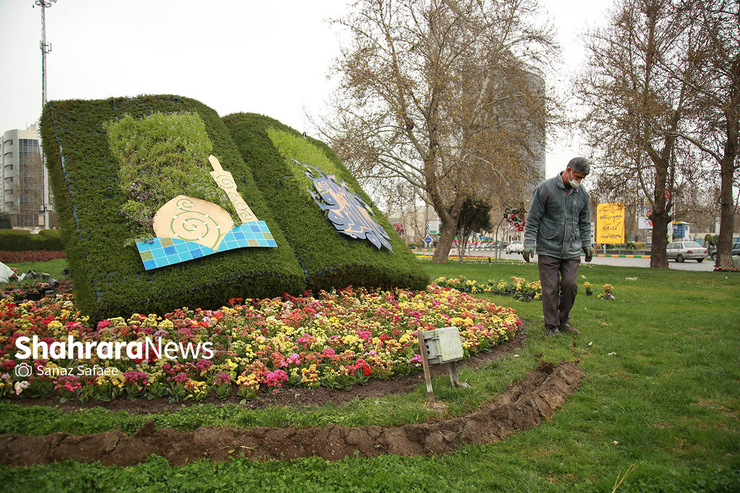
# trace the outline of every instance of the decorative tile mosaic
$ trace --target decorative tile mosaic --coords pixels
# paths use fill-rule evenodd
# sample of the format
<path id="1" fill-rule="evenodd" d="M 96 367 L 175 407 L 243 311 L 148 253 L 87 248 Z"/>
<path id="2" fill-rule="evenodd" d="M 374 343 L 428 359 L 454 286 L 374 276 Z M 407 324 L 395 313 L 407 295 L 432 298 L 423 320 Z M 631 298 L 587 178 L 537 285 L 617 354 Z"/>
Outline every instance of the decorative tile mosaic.
<path id="1" fill-rule="evenodd" d="M 250 221 L 235 227 L 226 235 L 215 250 L 193 241 L 187 241 L 175 238 L 156 238 L 146 241 L 138 242 L 136 245 L 146 270 L 150 270 L 192 260 L 217 253 L 240 248 L 259 247 L 278 247 L 265 221 Z"/>
<path id="2" fill-rule="evenodd" d="M 305 173 L 312 181 L 316 192 L 309 190 L 309 192 L 319 207 L 325 212 L 337 231 L 352 238 L 369 240 L 378 250 L 384 247 L 393 252 L 389 236 L 382 226 L 375 221 L 373 209 L 357 195 L 351 191 L 344 181 L 338 183 L 335 175 L 329 175 L 312 166 L 293 159 L 299 165 L 303 167 Z"/>

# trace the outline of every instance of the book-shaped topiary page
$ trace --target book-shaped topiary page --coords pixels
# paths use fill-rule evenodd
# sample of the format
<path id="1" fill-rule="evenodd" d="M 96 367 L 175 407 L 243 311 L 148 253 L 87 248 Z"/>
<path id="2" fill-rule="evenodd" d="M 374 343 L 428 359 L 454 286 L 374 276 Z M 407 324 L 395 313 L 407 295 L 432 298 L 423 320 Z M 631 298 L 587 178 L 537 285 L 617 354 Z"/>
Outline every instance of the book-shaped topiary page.
<path id="1" fill-rule="evenodd" d="M 196 101 L 175 96 L 147 96 L 138 98 L 91 101 L 52 101 L 46 105 L 42 118 L 42 137 L 58 212 L 65 237 L 65 247 L 78 303 L 83 312 L 97 319 L 134 313 L 165 313 L 184 306 L 216 309 L 232 298 L 269 297 L 303 292 L 306 278 L 252 176 L 216 112 Z"/>
<path id="2" fill-rule="evenodd" d="M 426 288 L 429 280 L 421 265 L 389 222 L 366 195 L 356 180 L 327 145 L 320 141 L 307 137 L 273 119 L 260 115 L 240 113 L 229 115 L 223 118 L 245 162 L 251 169 L 258 186 L 272 209 L 282 211 L 276 218 L 308 277 L 308 287 L 313 290 L 328 289 L 348 286 Z"/>

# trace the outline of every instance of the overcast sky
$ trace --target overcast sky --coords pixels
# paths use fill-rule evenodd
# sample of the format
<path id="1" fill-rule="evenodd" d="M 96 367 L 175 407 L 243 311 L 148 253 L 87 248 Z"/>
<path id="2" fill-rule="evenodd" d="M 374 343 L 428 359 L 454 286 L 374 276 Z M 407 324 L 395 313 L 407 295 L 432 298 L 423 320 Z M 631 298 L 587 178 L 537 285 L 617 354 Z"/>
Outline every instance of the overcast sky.
<path id="1" fill-rule="evenodd" d="M 350 0 L 275 0 L 267 1 L 239 0 L 58 0 L 46 13 L 46 34 L 53 51 L 47 56 L 47 99 L 94 99 L 145 94 L 175 94 L 199 100 L 223 115 L 235 112 L 253 112 L 268 115 L 300 131 L 309 130 L 306 113 L 320 115 L 332 85 L 326 78 L 332 60 L 338 53 L 338 36 L 326 20 L 339 17 L 346 13 Z M 0 0 L 0 18 L 4 22 L 0 34 L 0 132 L 29 126 L 38 120 L 41 110 L 41 11 L 34 0 Z M 570 68 L 577 68 L 584 56 L 578 35 L 587 27 L 599 25 L 613 0 L 541 0 L 558 29 L 566 61 Z M 562 168 L 570 157 L 589 153 L 565 136 L 555 142 L 548 142 L 547 175 L 551 176 Z"/>

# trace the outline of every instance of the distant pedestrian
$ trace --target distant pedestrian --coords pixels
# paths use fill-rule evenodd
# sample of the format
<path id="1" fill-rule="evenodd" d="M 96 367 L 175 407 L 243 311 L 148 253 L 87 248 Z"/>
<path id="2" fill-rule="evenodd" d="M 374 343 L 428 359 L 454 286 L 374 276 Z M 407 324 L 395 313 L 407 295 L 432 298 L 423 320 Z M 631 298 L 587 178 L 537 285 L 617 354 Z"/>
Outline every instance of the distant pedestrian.
<path id="1" fill-rule="evenodd" d="M 547 335 L 556 336 L 563 332 L 575 335 L 579 332 L 571 325 L 570 315 L 577 293 L 577 276 L 580 263 L 580 252 L 584 251 L 586 262 L 590 262 L 593 256 L 590 221 L 589 196 L 580 182 L 590 173 L 591 162 L 586 158 L 577 157 L 570 160 L 565 171 L 539 184 L 534 191 L 526 221 L 523 257 L 528 263 L 536 248 L 542 292 L 544 323 Z"/>

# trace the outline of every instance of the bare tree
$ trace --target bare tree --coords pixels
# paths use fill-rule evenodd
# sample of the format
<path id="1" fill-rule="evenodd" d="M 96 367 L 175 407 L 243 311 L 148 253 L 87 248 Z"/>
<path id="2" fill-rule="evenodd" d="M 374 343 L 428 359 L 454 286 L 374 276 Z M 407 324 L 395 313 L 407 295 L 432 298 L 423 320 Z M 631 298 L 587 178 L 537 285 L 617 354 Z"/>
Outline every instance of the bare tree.
<path id="1" fill-rule="evenodd" d="M 335 69 L 342 79 L 333 102 L 335 114 L 324 128 L 330 144 L 358 177 L 389 181 L 402 179 L 414 186 L 446 225 L 443 229 L 432 261 L 446 262 L 454 237 L 456 224 L 466 198 L 489 198 L 501 189 L 522 194 L 527 176 L 531 175 L 534 136 L 544 132 L 549 107 L 545 99 L 544 84 L 533 67 L 541 65 L 554 47 L 551 30 L 529 23 L 539 9 L 535 0 L 359 0 L 350 16 L 337 22 L 348 29 L 351 40 L 338 59 Z"/>
<path id="2" fill-rule="evenodd" d="M 695 146 L 719 167 L 720 185 L 719 201 L 720 205 L 720 228 L 715 267 L 732 268 L 731 245 L 737 204 L 733 196 L 733 186 L 737 186 L 735 173 L 740 163 L 739 147 L 740 143 L 740 3 L 736 0 L 705 0 L 703 1 L 683 1 L 682 8 L 693 12 L 695 27 L 693 42 L 688 48 L 690 59 L 701 69 L 687 73 L 672 71 L 674 78 L 689 86 L 692 93 L 692 110 L 694 117 L 694 125 L 678 130 L 677 135 Z"/>
<path id="3" fill-rule="evenodd" d="M 612 13 L 607 27 L 590 32 L 588 69 L 576 85 L 579 96 L 589 109 L 583 123 L 589 143 L 600 152 L 603 166 L 600 172 L 610 175 L 613 183 L 622 183 L 626 189 L 635 188 L 641 191 L 652 211 L 651 218 L 653 225 L 651 257 L 651 267 L 668 268 L 666 253 L 667 229 L 673 218 L 674 192 L 682 177 L 682 153 L 687 152 L 676 135 L 691 122 L 690 106 L 691 88 L 687 82 L 693 77 L 698 67 L 690 55 L 693 38 L 691 9 L 669 0 L 622 0 Z"/>

